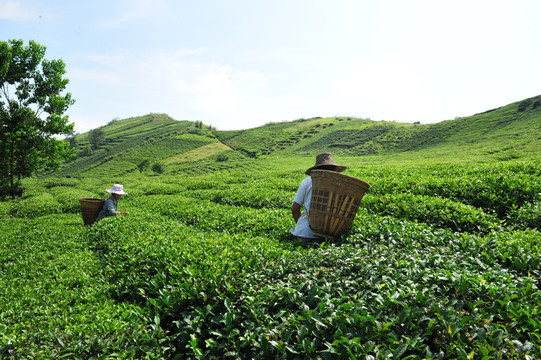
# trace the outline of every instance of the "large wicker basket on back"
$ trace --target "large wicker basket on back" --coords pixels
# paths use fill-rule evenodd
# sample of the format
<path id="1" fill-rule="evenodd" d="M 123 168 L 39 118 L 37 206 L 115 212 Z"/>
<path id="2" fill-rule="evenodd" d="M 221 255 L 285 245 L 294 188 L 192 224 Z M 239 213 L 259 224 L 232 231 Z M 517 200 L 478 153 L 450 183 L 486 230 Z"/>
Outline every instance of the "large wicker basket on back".
<path id="1" fill-rule="evenodd" d="M 312 194 L 309 212 L 309 216 L 310 226 L 314 235 L 320 237 L 336 238 L 347 231 L 351 226 L 363 197 L 370 185 L 366 181 L 350 176 L 336 172 L 325 170 L 312 170 L 311 174 L 312 180 Z"/>
<path id="2" fill-rule="evenodd" d="M 103 206 L 105 200 L 101 199 L 91 198 L 78 198 L 81 206 L 81 210 L 83 221 L 85 225 L 90 225 L 95 221 L 98 214 Z"/>

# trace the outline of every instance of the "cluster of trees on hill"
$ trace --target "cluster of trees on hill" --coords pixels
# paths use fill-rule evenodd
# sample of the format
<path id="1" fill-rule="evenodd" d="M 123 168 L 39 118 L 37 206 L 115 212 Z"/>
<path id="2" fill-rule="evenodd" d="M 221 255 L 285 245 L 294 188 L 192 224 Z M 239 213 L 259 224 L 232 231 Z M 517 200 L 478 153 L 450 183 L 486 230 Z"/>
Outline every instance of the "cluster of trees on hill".
<path id="1" fill-rule="evenodd" d="M 138 170 L 139 169 L 140 173 L 143 173 L 146 169 L 150 168 L 155 174 L 162 174 L 165 170 L 165 165 L 161 162 L 157 162 L 151 163 L 150 159 L 146 158 L 141 161 L 137 166 Z"/>
<path id="2" fill-rule="evenodd" d="M 73 131 L 74 124 L 69 122 L 68 116 L 64 115 L 69 106 L 74 103 L 70 93 L 64 93 L 69 80 L 64 77 L 66 64 L 61 60 L 46 60 L 44 56 L 47 48 L 31 40 L 25 47 L 22 40 L 0 41 L 0 199 L 9 196 L 13 198 L 23 193 L 20 180 L 41 169 L 54 169 L 70 156 L 69 142 L 55 138 L 59 135 L 66 135 Z"/>

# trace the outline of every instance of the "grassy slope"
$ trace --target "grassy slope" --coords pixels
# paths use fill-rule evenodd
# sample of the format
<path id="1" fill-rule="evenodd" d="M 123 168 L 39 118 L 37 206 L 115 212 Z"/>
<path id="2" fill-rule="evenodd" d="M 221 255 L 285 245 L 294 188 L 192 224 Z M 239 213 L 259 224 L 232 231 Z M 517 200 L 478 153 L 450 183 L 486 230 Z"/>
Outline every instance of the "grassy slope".
<path id="1" fill-rule="evenodd" d="M 385 156 L 390 160 L 404 161 L 418 159 L 440 161 L 485 161 L 533 158 L 541 149 L 541 95 L 475 115 L 431 124 L 410 124 L 345 117 L 301 119 L 287 122 L 271 123 L 251 129 L 232 131 L 210 131 L 205 127 L 198 130 L 191 121 L 176 121 L 164 114 L 153 114 L 112 122 L 102 128 L 106 135 L 107 143 L 88 156 L 83 156 L 79 153 L 88 143 L 88 134 L 78 135 L 79 156 L 65 165 L 59 176 L 120 176 L 136 171 L 139 163 L 144 159 L 166 164 L 166 173 L 186 172 L 194 174 L 234 166 L 250 168 L 255 159 L 264 159 L 278 157 L 312 157 L 318 152 L 331 151 L 338 156 L 356 158 L 360 156 L 367 162 L 373 157 Z"/>
<path id="2" fill-rule="evenodd" d="M 164 114 L 151 114 L 145 116 L 116 121 L 102 127 L 106 137 L 106 143 L 95 150 L 89 156 L 82 155 L 82 149 L 89 144 L 88 139 L 88 133 L 82 134 L 77 137 L 78 142 L 77 157 L 66 164 L 60 173 L 61 176 L 100 176 L 104 175 L 113 176 L 119 176 L 137 170 L 137 165 L 144 159 L 148 159 L 152 162 L 175 162 L 176 157 L 186 152 L 217 142 L 216 138 L 206 130 L 196 129 L 193 122 L 187 121 L 176 121 Z M 222 152 L 227 150 L 222 147 Z"/>
<path id="3" fill-rule="evenodd" d="M 489 160 L 506 160 L 512 158 L 535 156 L 540 148 L 539 134 L 541 129 L 541 109 L 537 108 L 524 111 L 517 111 L 523 102 L 518 102 L 496 109 L 468 117 L 451 120 L 431 125 L 420 131 L 421 136 L 416 137 L 397 148 L 401 150 L 418 149 L 426 149 L 431 152 L 435 152 L 436 156 L 447 154 L 460 157 L 460 153 L 469 153 L 475 156 L 487 156 Z"/>

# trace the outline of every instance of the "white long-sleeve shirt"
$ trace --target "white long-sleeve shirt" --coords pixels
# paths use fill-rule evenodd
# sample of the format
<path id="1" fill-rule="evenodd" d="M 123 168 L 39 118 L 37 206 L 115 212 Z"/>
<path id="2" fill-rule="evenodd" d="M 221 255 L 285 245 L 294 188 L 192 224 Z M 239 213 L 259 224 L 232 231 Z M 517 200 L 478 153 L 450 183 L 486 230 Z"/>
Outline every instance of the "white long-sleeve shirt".
<path id="1" fill-rule="evenodd" d="M 290 231 L 294 236 L 306 238 L 316 238 L 313 234 L 309 224 L 309 212 L 312 193 L 312 180 L 310 176 L 304 179 L 299 186 L 299 187 L 293 201 L 299 204 L 304 207 L 302 214 L 298 220 L 295 228 L 292 228 Z"/>

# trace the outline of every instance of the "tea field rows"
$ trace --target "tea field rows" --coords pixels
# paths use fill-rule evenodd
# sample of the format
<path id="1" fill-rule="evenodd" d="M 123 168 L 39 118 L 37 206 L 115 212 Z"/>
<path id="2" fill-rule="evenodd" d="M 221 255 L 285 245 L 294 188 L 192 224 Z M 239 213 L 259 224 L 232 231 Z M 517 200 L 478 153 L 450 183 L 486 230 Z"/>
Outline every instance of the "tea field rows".
<path id="1" fill-rule="evenodd" d="M 367 180 L 371 185 L 350 231 L 338 240 L 307 244 L 290 238 L 289 229 L 294 225 L 289 206 L 310 162 L 293 158 L 247 162 L 237 167 L 215 167 L 185 175 L 146 176 L 134 173 L 114 178 L 37 178 L 26 180 L 24 198 L 0 204 L 0 358 L 13 359 L 146 359 L 338 359 L 535 359 L 541 357 L 541 163 L 512 161 L 486 164 L 434 164 L 353 163 L 345 173 Z M 128 210 L 131 215 L 107 218 L 91 226 L 84 226 L 79 211 L 78 197 L 102 197 L 112 181 L 122 183 L 130 194 L 119 201 L 119 210 Z"/>

